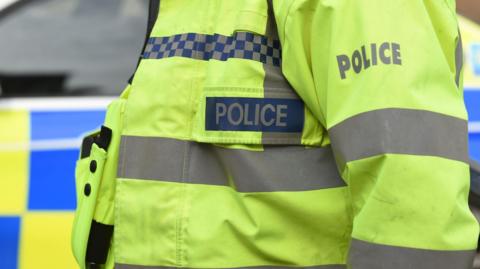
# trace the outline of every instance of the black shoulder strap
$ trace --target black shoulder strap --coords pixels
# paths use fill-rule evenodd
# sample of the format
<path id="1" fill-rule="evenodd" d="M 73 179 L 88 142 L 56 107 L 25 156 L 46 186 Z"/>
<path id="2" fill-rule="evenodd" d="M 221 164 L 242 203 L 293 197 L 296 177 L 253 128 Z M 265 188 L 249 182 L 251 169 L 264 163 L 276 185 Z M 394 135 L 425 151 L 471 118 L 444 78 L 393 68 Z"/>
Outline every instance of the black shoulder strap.
<path id="1" fill-rule="evenodd" d="M 148 39 L 155 24 L 156 20 L 158 16 L 160 4 L 160 0 L 150 0 L 149 7 L 149 13 L 147 29 L 145 41 L 148 41 Z"/>
<path id="2" fill-rule="evenodd" d="M 159 12 L 160 4 L 160 0 L 150 0 L 149 3 L 149 8 L 147 26 L 146 34 L 144 44 L 143 46 L 138 60 L 136 69 L 138 69 L 138 67 L 142 58 L 144 52 L 153 28 L 156 22 Z M 136 71 L 132 75 L 128 81 L 129 84 L 131 84 Z"/>

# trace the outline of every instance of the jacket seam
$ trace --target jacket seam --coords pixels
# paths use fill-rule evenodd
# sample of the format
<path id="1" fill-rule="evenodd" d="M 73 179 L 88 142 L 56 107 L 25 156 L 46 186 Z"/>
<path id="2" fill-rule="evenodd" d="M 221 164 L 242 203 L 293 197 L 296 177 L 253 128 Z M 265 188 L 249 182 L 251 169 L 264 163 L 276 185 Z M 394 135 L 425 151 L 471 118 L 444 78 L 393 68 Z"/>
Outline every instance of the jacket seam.
<path id="1" fill-rule="evenodd" d="M 286 38 L 285 37 L 286 35 L 286 29 L 287 21 L 289 20 L 290 16 L 291 13 L 294 5 L 296 1 L 297 0 L 292 0 L 292 1 L 290 5 L 287 10 L 287 14 L 285 20 L 283 24 L 283 31 L 282 29 L 284 39 L 285 39 L 285 41 L 284 43 L 286 43 Z"/>

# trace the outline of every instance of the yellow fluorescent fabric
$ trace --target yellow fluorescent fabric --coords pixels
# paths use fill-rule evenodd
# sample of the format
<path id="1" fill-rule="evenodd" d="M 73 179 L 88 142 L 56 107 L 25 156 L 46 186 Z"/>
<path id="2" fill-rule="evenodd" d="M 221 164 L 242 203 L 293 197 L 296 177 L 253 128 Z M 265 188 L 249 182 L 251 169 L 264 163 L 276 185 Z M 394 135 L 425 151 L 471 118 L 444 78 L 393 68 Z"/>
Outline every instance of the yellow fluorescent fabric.
<path id="1" fill-rule="evenodd" d="M 453 245 L 457 249 L 472 249 L 476 246 L 475 238 L 471 238 L 470 234 L 475 234 L 478 228 L 472 222 L 470 213 L 468 209 L 468 183 L 469 177 L 467 164 L 434 157 L 395 155 L 390 154 L 370 158 L 348 164 L 345 172 L 357 177 L 351 177 L 350 186 L 354 202 L 353 207 L 356 215 L 352 236 L 365 241 L 416 248 L 431 249 L 450 249 Z M 365 169 L 381 165 L 381 170 Z M 438 167 L 432 171 L 424 167 Z"/>
<path id="2" fill-rule="evenodd" d="M 444 1 L 426 1 L 420 2 L 398 1 L 392 3 L 385 1 L 377 1 L 367 4 L 361 1 L 293 1 L 289 16 L 283 20 L 285 27 L 279 32 L 285 32 L 284 41 L 284 73 L 317 117 L 329 128 L 351 116 L 362 112 L 389 107 L 400 108 L 423 109 L 466 119 L 466 114 L 463 102 L 463 92 L 455 88 L 455 49 L 457 44 L 458 30 L 455 13 L 446 6 Z M 372 43 L 378 46 L 385 42 L 399 43 L 402 65 L 383 65 L 378 58 L 379 64 L 357 73 L 351 68 L 347 73 L 347 78 L 341 80 L 336 56 L 345 54 L 351 58 L 354 51 L 366 46 L 367 55 L 371 60 L 370 47 Z M 298 65 L 289 65 L 289 61 L 296 61 Z"/>
<path id="3" fill-rule="evenodd" d="M 157 136 L 212 143 L 245 144 L 263 144 L 262 133 L 245 131 L 214 131 L 206 130 L 205 103 L 207 97 L 261 98 L 265 96 L 265 86 L 269 71 L 264 62 L 243 58 L 231 58 L 226 61 L 216 59 L 202 60 L 190 57 L 168 57 L 161 59 L 145 59 L 141 61 L 132 84 L 132 91 L 126 104 L 126 116 L 123 135 Z M 176 2 L 168 1 L 161 2 L 162 13 L 153 29 L 151 36 L 159 38 L 182 34 L 192 33 L 200 35 L 222 35 L 229 38 L 239 32 L 245 32 L 268 37 L 270 41 L 278 40 L 273 34 L 267 33 L 268 1 L 259 0 L 237 1 L 207 2 L 189 2 L 188 7 L 181 1 Z M 302 132 L 298 139 L 301 144 L 317 146 L 321 145 L 324 130 L 308 108 L 304 108 L 305 118 Z M 280 68 L 274 66 L 274 72 L 284 80 Z M 296 94 L 286 80 L 285 82 L 291 93 Z M 267 55 L 266 47 L 262 54 Z"/>
<path id="4" fill-rule="evenodd" d="M 233 267 L 239 264 L 246 266 L 298 264 L 305 266 L 321 264 L 342 264 L 345 258 L 345 252 L 348 248 L 347 240 L 349 229 L 349 222 L 345 200 L 346 196 L 346 188 L 293 193 L 282 192 L 270 193 L 253 193 L 237 194 L 232 190 L 217 191 L 218 196 L 212 197 L 208 194 L 216 190 L 211 190 L 207 187 L 199 188 L 189 187 L 190 196 L 193 201 L 197 201 L 188 208 L 190 217 L 187 228 L 186 240 L 191 243 L 187 245 L 185 250 L 189 255 L 189 259 L 197 261 L 199 267 Z M 204 241 L 211 241 L 213 246 L 208 249 L 202 248 Z M 296 216 L 294 221 L 288 216 Z M 226 244 L 230 248 L 223 248 Z"/>
<path id="5" fill-rule="evenodd" d="M 37 213 L 26 213 L 22 218 L 22 228 L 20 268 L 24 269 L 37 268 L 49 268 L 56 269 L 77 268 L 74 258 L 70 249 L 70 236 L 73 219 L 73 213 L 46 213 L 41 212 Z"/>
<path id="6" fill-rule="evenodd" d="M 467 115 L 463 101 L 463 89 L 456 86 L 456 77 L 459 72 L 457 48 L 458 42 L 458 27 L 453 5 L 445 1 L 369 1 L 314 1 L 302 0 L 298 1 L 278 1 L 277 21 L 283 43 L 283 69 L 286 76 L 306 103 L 328 130 L 339 129 L 348 120 L 360 115 L 367 119 L 371 114 L 380 115 L 383 109 L 403 109 L 389 118 L 377 117 L 378 121 L 356 121 L 347 132 L 361 136 L 370 128 L 381 130 L 377 144 L 362 145 L 361 141 L 354 145 L 356 156 L 362 156 L 360 149 L 374 152 L 373 156 L 366 155 L 357 159 L 342 160 L 338 149 L 346 150 L 345 141 L 338 137 L 332 137 L 332 146 L 337 155 L 343 178 L 349 183 L 354 211 L 353 233 L 351 237 L 373 243 L 436 250 L 473 250 L 477 244 L 478 226 L 467 206 L 467 197 L 469 184 L 468 165 L 461 162 L 467 158 L 466 147 L 466 128 L 460 127 L 462 120 L 466 124 Z M 411 148 L 407 150 L 409 143 L 419 144 L 415 141 L 436 141 L 435 130 L 441 132 L 454 131 L 456 137 L 463 137 L 453 151 L 463 152 L 458 161 L 444 155 L 425 156 L 432 153 L 428 150 L 424 153 Z M 457 122 L 455 131 L 450 124 L 437 128 L 429 122 L 423 122 L 426 131 L 415 137 L 407 134 L 413 134 L 408 126 L 419 126 L 411 117 L 410 124 L 404 125 L 405 136 L 389 132 L 396 123 L 395 118 L 401 119 L 403 110 L 425 115 L 434 112 L 440 119 L 443 115 Z M 372 43 L 376 46 L 377 66 L 373 64 Z M 383 56 L 378 49 L 385 43 L 389 48 Z M 340 59 L 351 62 L 349 68 Z M 365 69 L 366 61 L 370 61 L 369 68 Z M 443 147 L 440 142 L 434 147 Z M 382 56 L 389 59 L 384 62 Z"/>
<path id="7" fill-rule="evenodd" d="M 128 269 L 138 266 L 204 268 L 234 268 L 256 266 L 300 267 L 373 269 L 366 260 L 376 260 L 379 269 L 421 268 L 426 269 L 466 269 L 477 243 L 478 225 L 467 207 L 468 180 L 466 122 L 458 49 L 458 30 L 453 1 L 436 1 L 276 0 L 250 0 L 214 1 L 206 0 L 162 0 L 158 19 L 151 35 L 150 52 L 142 59 L 131 85 L 123 95 L 121 103 L 110 107 L 106 122 L 113 130 L 112 146 L 109 150 L 94 218 L 115 226 L 110 258 L 119 268 Z M 303 129 L 289 146 L 268 138 L 292 135 L 288 133 L 231 129 L 211 130 L 207 126 L 207 98 L 247 98 L 265 101 L 280 94 L 283 99 L 302 100 L 304 120 Z M 281 41 L 283 63 L 279 66 L 237 50 L 225 59 L 220 52 L 228 49 L 216 43 L 208 44 L 202 50 L 198 44 L 190 44 L 190 53 L 178 48 L 177 39 L 193 37 L 199 44 L 208 39 L 225 40 L 241 32 Z M 348 184 L 308 189 L 310 180 L 320 180 L 323 175 Z M 338 169 L 309 174 L 310 164 L 333 163 L 332 148 Z M 305 159 L 305 146 L 328 146 L 328 154 Z M 276 150 L 298 154 L 287 161 L 267 150 Z M 282 178 L 283 174 L 267 172 L 291 169 L 298 178 Z M 128 141 L 137 141 L 138 153 L 124 152 Z M 160 54 L 162 40 L 171 40 L 171 52 Z M 208 151 L 205 143 L 216 144 L 225 150 Z M 209 153 L 195 159 L 202 149 Z M 271 97 L 269 87 L 278 91 Z M 115 163 L 118 153 L 118 175 Z"/>
<path id="8" fill-rule="evenodd" d="M 238 193 L 228 187 L 201 185 L 189 185 L 174 183 L 120 179 L 117 183 L 117 208 L 116 223 L 121 223 L 115 230 L 115 258 L 118 263 L 173 266 L 187 266 L 199 268 L 226 268 L 242 266 L 277 265 L 296 264 L 305 266 L 321 264 L 343 264 L 348 246 L 349 228 L 346 199 L 348 191 L 344 188 L 304 192 L 248 193 Z M 128 231 L 143 231 L 140 233 L 133 233 Z M 162 252 L 166 255 L 155 255 Z M 156 202 L 161 197 L 162 202 Z"/>

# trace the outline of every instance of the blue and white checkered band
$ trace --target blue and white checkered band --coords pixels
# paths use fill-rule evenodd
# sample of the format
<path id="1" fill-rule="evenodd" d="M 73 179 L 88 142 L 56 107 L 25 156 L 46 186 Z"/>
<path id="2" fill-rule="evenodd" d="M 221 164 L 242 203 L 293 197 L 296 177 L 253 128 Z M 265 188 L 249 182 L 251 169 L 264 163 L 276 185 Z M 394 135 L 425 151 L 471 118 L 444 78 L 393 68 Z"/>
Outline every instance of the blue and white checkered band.
<path id="1" fill-rule="evenodd" d="M 192 33 L 188 33 L 165 37 L 155 37 L 149 38 L 143 57 L 145 59 L 159 59 L 171 57 L 184 57 L 207 61 L 213 59 L 221 61 L 226 61 L 230 58 L 246 59 L 261 62 L 268 65 L 281 66 L 281 46 L 279 40 L 275 40 L 259 35 L 247 32 L 238 32 L 231 36 L 226 36 L 218 34 L 210 35 Z"/>

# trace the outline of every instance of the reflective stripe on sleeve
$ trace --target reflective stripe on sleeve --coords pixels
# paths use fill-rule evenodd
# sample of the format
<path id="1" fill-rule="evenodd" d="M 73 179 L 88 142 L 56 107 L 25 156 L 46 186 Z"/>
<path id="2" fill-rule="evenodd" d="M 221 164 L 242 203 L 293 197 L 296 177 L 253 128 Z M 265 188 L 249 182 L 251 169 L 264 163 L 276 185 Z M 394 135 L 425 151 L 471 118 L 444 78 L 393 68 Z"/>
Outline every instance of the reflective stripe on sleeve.
<path id="1" fill-rule="evenodd" d="M 415 269 L 419 268 L 426 269 L 471 269 L 476 251 L 440 251 L 398 247 L 370 243 L 363 241 L 353 239 L 349 256 L 349 264 L 352 268 L 359 269 Z"/>
<path id="2" fill-rule="evenodd" d="M 264 146 L 264 151 L 253 151 L 238 149 L 228 149 L 209 144 L 163 138 L 128 136 L 122 136 L 120 152 L 118 178 L 152 180 L 223 186 L 229 186 L 240 192 L 306 191 L 346 186 L 339 174 L 335 164 L 332 151 L 329 147 L 319 148 L 307 148 L 300 146 Z"/>
<path id="3" fill-rule="evenodd" d="M 434 156 L 455 160 L 468 163 L 468 122 L 458 118 L 424 110 L 393 109 L 384 109 L 367 112 L 357 115 L 338 124 L 329 130 L 331 141 L 337 159 L 342 165 L 348 162 L 384 154 L 400 154 Z"/>
<path id="4" fill-rule="evenodd" d="M 303 269 L 344 269 L 348 268 L 344 265 L 321 265 L 317 266 L 264 266 L 242 267 L 235 267 L 231 269 L 290 269 L 294 268 Z M 115 269 L 174 269 L 178 267 L 155 266 L 134 265 L 124 264 L 115 264 Z M 188 267 L 181 267 L 184 268 L 190 268 Z M 224 268 L 226 267 L 222 267 L 220 268 Z"/>

